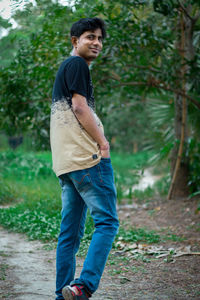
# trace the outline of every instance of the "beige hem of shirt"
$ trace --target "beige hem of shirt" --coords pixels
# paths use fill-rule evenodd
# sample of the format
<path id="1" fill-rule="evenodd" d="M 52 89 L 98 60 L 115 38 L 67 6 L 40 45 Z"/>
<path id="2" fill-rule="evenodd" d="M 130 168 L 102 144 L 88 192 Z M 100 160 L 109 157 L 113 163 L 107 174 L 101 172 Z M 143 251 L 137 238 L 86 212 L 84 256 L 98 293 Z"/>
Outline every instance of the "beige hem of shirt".
<path id="1" fill-rule="evenodd" d="M 75 167 L 70 168 L 72 169 L 67 168 L 60 170 L 56 173 L 55 173 L 58 178 L 61 175 L 75 171 L 77 171 L 90 168 L 95 166 L 96 165 L 101 161 L 101 157 L 97 158 L 99 159 L 95 159 L 92 163 L 88 164 L 87 165 L 83 167 L 78 167 L 78 165 L 75 169 Z"/>

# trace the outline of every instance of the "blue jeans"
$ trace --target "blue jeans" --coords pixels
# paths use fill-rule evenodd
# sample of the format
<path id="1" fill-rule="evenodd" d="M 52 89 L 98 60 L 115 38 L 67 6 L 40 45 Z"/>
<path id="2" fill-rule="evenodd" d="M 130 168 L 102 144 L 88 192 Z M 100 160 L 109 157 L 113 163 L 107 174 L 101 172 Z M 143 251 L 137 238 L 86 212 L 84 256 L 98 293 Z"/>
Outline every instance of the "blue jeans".
<path id="1" fill-rule="evenodd" d="M 63 287 L 70 284 L 83 284 L 89 292 L 94 293 L 97 289 L 113 242 L 118 230 L 119 224 L 116 209 L 116 191 L 114 183 L 114 176 L 110 158 L 102 158 L 100 162 L 93 167 L 87 169 L 71 172 L 60 176 L 60 184 L 62 188 L 62 217 L 60 234 L 58 239 L 56 263 L 56 269 L 57 273 L 56 278 L 56 300 L 64 299 L 61 292 Z M 79 278 L 74 279 L 76 266 L 75 256 L 79 248 L 80 240 L 83 236 L 87 210 L 88 208 L 93 219 L 95 228 L 82 271 Z"/>

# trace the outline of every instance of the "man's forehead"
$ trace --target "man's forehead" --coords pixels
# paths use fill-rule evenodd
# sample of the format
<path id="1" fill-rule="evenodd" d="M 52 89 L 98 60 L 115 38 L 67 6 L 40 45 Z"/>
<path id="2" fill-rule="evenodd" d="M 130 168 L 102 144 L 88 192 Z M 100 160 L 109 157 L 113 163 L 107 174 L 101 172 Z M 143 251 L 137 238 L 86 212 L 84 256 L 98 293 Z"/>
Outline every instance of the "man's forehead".
<path id="1" fill-rule="evenodd" d="M 93 33 L 91 34 L 95 34 L 97 36 L 101 36 L 102 38 L 102 32 L 100 28 L 97 28 L 99 29 L 85 31 L 83 34 L 83 35 L 87 35 Z"/>

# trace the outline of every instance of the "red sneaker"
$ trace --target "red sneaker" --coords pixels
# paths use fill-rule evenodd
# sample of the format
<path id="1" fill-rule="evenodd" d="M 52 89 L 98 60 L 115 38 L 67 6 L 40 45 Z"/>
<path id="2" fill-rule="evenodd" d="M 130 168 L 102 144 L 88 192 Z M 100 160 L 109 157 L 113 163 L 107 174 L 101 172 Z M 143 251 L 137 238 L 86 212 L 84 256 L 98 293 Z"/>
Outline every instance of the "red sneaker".
<path id="1" fill-rule="evenodd" d="M 84 287 L 85 286 L 77 285 L 79 286 L 75 285 L 74 285 L 79 291 L 79 295 L 76 295 L 74 291 L 71 286 L 65 286 L 62 290 L 62 294 L 65 300 L 88 300 L 91 296 L 92 295 L 88 293 Z"/>

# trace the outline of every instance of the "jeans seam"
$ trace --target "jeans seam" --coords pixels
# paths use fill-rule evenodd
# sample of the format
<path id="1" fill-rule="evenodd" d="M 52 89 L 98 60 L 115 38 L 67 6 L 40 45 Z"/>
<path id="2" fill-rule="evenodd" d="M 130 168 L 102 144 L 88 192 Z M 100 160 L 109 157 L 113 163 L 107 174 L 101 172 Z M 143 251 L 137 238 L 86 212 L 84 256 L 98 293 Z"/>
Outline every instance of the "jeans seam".
<path id="1" fill-rule="evenodd" d="M 80 230 L 80 226 L 83 214 L 85 205 L 85 202 L 82 209 L 81 217 L 79 223 L 77 234 L 74 242 L 73 251 L 73 258 L 74 260 L 75 252 L 74 254 L 75 247 L 78 237 L 79 232 Z M 72 266 L 73 270 L 73 274 L 74 274 L 74 270 L 75 272 L 74 267 L 74 263 Z"/>
<path id="2" fill-rule="evenodd" d="M 100 182 L 104 183 L 103 182 L 103 180 L 100 167 L 98 164 L 98 169 L 100 178 Z"/>

